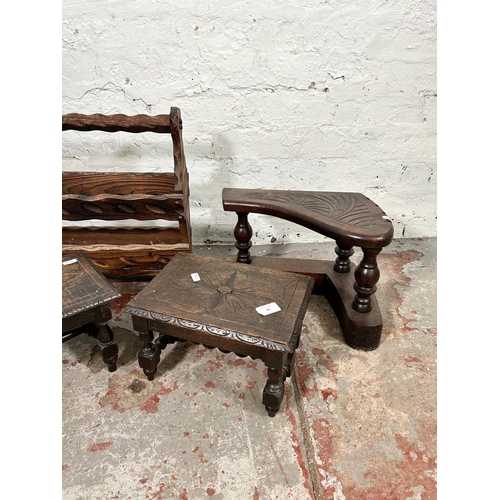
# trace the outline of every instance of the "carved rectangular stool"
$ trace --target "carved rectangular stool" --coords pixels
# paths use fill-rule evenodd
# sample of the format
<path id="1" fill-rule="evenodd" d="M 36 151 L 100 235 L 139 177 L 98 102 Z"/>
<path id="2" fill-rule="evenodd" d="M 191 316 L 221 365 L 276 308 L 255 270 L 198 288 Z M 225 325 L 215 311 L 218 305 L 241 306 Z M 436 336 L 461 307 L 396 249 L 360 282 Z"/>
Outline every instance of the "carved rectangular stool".
<path id="1" fill-rule="evenodd" d="M 139 332 L 143 346 L 138 355 L 139 364 L 149 380 L 153 380 L 159 361 L 161 351 L 169 344 L 182 339 L 202 344 L 209 348 L 217 347 L 223 352 L 232 352 L 241 357 L 247 356 L 264 361 L 268 369 L 268 379 L 263 392 L 263 403 L 269 415 L 273 416 L 278 412 L 283 398 L 285 378 L 290 376 L 295 351 L 299 342 L 302 323 L 314 283 L 313 278 L 267 269 L 253 268 L 219 259 L 180 252 L 166 266 L 124 309 L 132 315 L 134 329 Z M 257 309 L 273 303 L 280 309 L 267 315 L 260 314 Z M 154 332 L 160 333 L 156 341 Z"/>
<path id="2" fill-rule="evenodd" d="M 380 343 L 383 323 L 375 293 L 380 274 L 376 258 L 383 248 L 391 243 L 394 231 L 391 220 L 380 207 L 362 193 L 247 189 L 226 188 L 222 190 L 223 210 L 236 212 L 238 219 L 234 232 L 238 251 L 236 261 L 312 276 L 315 280 L 314 293 L 325 295 L 338 318 L 346 343 L 353 348 L 367 351 L 376 349 Z M 336 241 L 335 251 L 338 256 L 334 262 L 314 260 L 268 257 L 252 258 L 250 254 L 252 229 L 247 217 L 250 212 L 269 215 L 284 219 L 308 228 Z M 354 252 L 352 247 L 360 247 L 363 252 L 362 260 L 353 271 L 350 259 Z"/>
<path id="3" fill-rule="evenodd" d="M 62 256 L 62 342 L 66 341 L 75 336 L 84 332 L 97 339 L 104 363 L 108 366 L 108 371 L 113 372 L 117 369 L 118 348 L 114 341 L 113 333 L 107 322 L 111 319 L 112 315 L 109 303 L 120 295 L 117 291 L 87 257 L 81 252 Z"/>

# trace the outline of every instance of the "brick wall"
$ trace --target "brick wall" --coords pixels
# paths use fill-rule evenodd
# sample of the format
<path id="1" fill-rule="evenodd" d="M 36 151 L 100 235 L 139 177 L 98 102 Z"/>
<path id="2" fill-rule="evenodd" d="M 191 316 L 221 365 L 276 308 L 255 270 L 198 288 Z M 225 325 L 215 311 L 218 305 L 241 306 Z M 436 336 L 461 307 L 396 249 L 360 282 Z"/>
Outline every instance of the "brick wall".
<path id="1" fill-rule="evenodd" d="M 183 113 L 185 149 L 191 182 L 191 207 L 194 242 L 212 241 L 233 242 L 234 215 L 223 212 L 220 193 L 223 187 L 241 187 L 363 192 L 381 206 L 395 222 L 395 237 L 436 237 L 436 4 L 428 0 L 324 0 L 294 1 L 268 0 L 215 2 L 200 0 L 177 2 L 108 0 L 85 2 L 66 0 L 63 4 L 63 86 L 62 113 L 168 113 L 171 105 L 179 106 Z M 84 134 L 73 132 L 63 135 L 63 168 L 68 169 L 147 170 L 172 169 L 170 143 L 159 137 L 116 134 L 105 143 L 100 133 Z M 254 243 L 323 241 L 323 237 L 285 221 L 253 216 Z"/>

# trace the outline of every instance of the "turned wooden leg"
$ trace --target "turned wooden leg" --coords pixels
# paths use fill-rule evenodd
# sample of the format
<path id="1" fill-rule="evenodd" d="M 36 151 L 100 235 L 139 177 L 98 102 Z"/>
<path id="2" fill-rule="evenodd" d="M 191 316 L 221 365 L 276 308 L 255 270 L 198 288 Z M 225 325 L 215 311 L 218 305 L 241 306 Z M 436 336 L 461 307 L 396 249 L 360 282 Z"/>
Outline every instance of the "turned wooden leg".
<path id="1" fill-rule="evenodd" d="M 295 351 L 289 353 L 286 360 L 283 370 L 283 379 L 284 381 L 291 376 L 291 372 L 295 358 Z"/>
<path id="2" fill-rule="evenodd" d="M 273 355 L 267 357 L 265 362 L 268 369 L 268 379 L 264 389 L 262 402 L 266 409 L 270 417 L 274 417 L 280 408 L 284 393 L 284 369 L 286 353 L 273 353 Z"/>
<path id="3" fill-rule="evenodd" d="M 160 357 L 161 349 L 154 344 L 153 341 L 154 335 L 152 331 L 149 331 L 148 334 L 140 333 L 140 340 L 144 343 L 138 355 L 139 366 L 143 369 L 144 374 L 147 376 L 148 380 L 152 381 L 156 373 Z"/>
<path id="4" fill-rule="evenodd" d="M 286 358 L 285 363 L 283 370 L 283 380 L 285 380 L 291 376 L 291 372 L 295 361 L 295 351 L 299 344 L 302 324 L 295 330 L 292 336 L 290 344 L 292 351 L 288 354 Z"/>
<path id="5" fill-rule="evenodd" d="M 338 256 L 335 262 L 334 270 L 339 273 L 350 273 L 350 263 L 351 265 L 350 257 L 353 255 L 354 251 L 352 246 L 347 246 L 339 245 L 335 247 L 335 252 Z"/>
<path id="6" fill-rule="evenodd" d="M 172 344 L 181 340 L 174 337 L 163 334 L 164 335 L 159 335 L 159 336 L 154 342 L 155 346 L 161 350 L 165 349 L 167 345 Z"/>
<path id="7" fill-rule="evenodd" d="M 367 248 L 363 248 L 363 258 L 359 265 L 357 266 L 354 274 L 355 280 L 354 289 L 356 293 L 351 307 L 356 311 L 362 313 L 367 313 L 372 310 L 371 299 L 371 295 L 374 294 L 377 288 L 376 285 L 380 276 L 380 272 L 376 260 L 377 255 L 381 252 L 380 248 L 371 249 Z"/>
<path id="8" fill-rule="evenodd" d="M 251 238 L 253 234 L 252 228 L 248 221 L 248 213 L 241 212 L 237 212 L 238 220 L 234 230 L 234 234 L 236 241 L 235 245 L 238 250 L 237 262 L 251 264 L 251 258 L 249 250 L 252 245 Z"/>
<path id="9" fill-rule="evenodd" d="M 108 367 L 109 372 L 114 372 L 117 368 L 118 350 L 118 346 L 115 344 L 114 337 L 112 330 L 107 324 L 99 324 L 98 327 L 99 329 L 97 337 L 99 347 L 101 351 L 103 361 Z"/>
<path id="10" fill-rule="evenodd" d="M 152 381 L 156 373 L 161 351 L 161 346 L 157 346 L 153 341 L 154 339 L 154 335 L 153 331 L 149 329 L 147 319 L 142 317 L 132 316 L 133 326 L 136 331 L 139 332 L 139 338 L 143 345 L 138 355 L 138 362 L 144 373 L 150 381 Z"/>
<path id="11" fill-rule="evenodd" d="M 118 346 L 115 344 L 113 330 L 106 324 L 111 320 L 112 316 L 111 310 L 108 305 L 104 305 L 93 310 L 94 319 L 94 323 L 90 325 L 87 333 L 91 336 L 97 339 L 103 361 L 107 365 L 109 372 L 113 372 L 117 370 Z"/>

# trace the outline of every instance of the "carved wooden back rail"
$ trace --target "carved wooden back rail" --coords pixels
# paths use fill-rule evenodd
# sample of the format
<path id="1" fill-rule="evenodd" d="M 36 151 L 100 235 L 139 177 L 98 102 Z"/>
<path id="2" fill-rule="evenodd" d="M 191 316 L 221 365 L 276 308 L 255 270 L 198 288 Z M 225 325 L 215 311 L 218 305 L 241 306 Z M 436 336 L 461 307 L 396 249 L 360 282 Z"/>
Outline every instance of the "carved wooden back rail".
<path id="1" fill-rule="evenodd" d="M 147 132 L 172 135 L 174 167 L 173 172 L 150 173 L 112 172 L 62 172 L 62 219 L 68 221 L 89 221 L 88 227 L 63 227 L 62 246 L 63 255 L 82 250 L 105 276 L 113 278 L 154 277 L 177 252 L 191 252 L 191 231 L 189 211 L 189 179 L 185 158 L 182 137 L 182 122 L 180 109 L 172 107 L 169 115 L 148 116 L 144 115 L 128 116 L 121 114 L 107 116 L 102 114 L 86 115 L 74 113 L 62 115 L 62 130 L 142 133 Z M 138 225 L 129 227 L 91 227 L 91 220 L 113 221 L 175 221 L 174 227 L 142 227 Z"/>

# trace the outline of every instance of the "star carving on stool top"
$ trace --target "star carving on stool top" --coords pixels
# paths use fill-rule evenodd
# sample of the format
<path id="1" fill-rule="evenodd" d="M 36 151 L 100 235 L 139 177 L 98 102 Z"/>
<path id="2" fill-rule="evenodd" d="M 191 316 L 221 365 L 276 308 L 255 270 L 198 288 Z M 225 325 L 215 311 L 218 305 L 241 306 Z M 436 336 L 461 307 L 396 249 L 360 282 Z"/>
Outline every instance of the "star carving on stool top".
<path id="1" fill-rule="evenodd" d="M 191 282 L 189 287 L 196 287 L 197 307 L 209 314 L 225 316 L 231 316 L 239 312 L 254 312 L 256 308 L 270 302 L 275 302 L 283 308 L 287 295 L 293 294 L 293 287 L 286 286 L 277 293 L 276 289 L 272 291 L 263 285 L 262 277 L 254 272 L 248 273 L 243 270 L 221 270 L 217 267 L 207 266 L 199 274 L 201 279 L 194 284 L 189 278 L 185 279 Z M 176 283 L 182 290 L 186 289 L 180 283 Z"/>
<path id="2" fill-rule="evenodd" d="M 198 305 L 208 313 L 212 314 L 217 313 L 223 315 L 224 313 L 233 314 L 238 310 L 245 311 L 255 310 L 255 308 L 264 304 L 272 301 L 280 303 L 284 297 L 276 297 L 262 289 L 262 284 L 258 279 L 253 276 L 241 271 L 234 271 L 229 274 L 219 272 L 215 269 L 210 272 L 202 273 L 201 280 L 195 284 L 203 290 L 203 302 Z"/>

